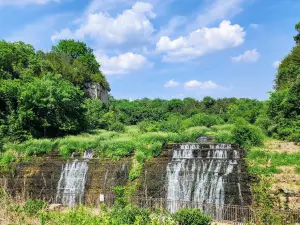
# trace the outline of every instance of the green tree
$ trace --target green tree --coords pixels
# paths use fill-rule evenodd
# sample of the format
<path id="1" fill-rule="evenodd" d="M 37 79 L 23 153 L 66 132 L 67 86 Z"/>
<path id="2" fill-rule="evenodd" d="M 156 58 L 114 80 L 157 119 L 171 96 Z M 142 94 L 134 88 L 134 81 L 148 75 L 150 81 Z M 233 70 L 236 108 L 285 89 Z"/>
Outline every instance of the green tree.
<path id="1" fill-rule="evenodd" d="M 202 102 L 206 108 L 210 108 L 211 107 L 215 104 L 216 100 L 209 96 L 207 96 L 203 98 Z"/>
<path id="2" fill-rule="evenodd" d="M 36 56 L 34 48 L 30 45 L 22 42 L 18 42 L 10 43 L 0 39 L 0 79 L 7 79 L 11 78 L 12 79 L 19 78 L 26 71 L 37 76 L 41 73 L 40 63 L 38 57 Z"/>
<path id="3" fill-rule="evenodd" d="M 105 128 L 105 123 L 104 125 L 102 119 L 107 110 L 104 104 L 98 99 L 86 99 L 84 103 L 86 109 L 85 116 L 86 121 L 88 130 L 89 129 L 104 128 Z"/>
<path id="4" fill-rule="evenodd" d="M 76 133 L 84 129 L 84 112 L 83 103 L 84 99 L 82 91 L 75 87 L 69 82 L 64 80 L 60 75 L 51 74 L 47 74 L 40 79 L 38 78 L 33 78 L 29 81 L 24 82 L 19 88 L 19 93 L 17 94 L 18 104 L 16 111 L 16 119 L 21 125 L 23 130 L 29 131 L 34 137 L 54 137 L 60 135 L 72 133 Z"/>
<path id="5" fill-rule="evenodd" d="M 63 61 L 68 61 L 68 65 L 71 65 L 72 68 L 67 68 L 67 70 L 70 74 L 66 77 L 73 78 L 69 80 L 75 84 L 79 84 L 83 87 L 86 82 L 95 82 L 100 84 L 109 91 L 110 89 L 109 85 L 104 76 L 100 70 L 100 65 L 97 61 L 92 49 L 88 47 L 85 43 L 81 42 L 77 42 L 73 40 L 61 40 L 57 45 L 52 47 L 52 55 L 48 56 L 48 59 L 51 60 L 52 64 L 57 70 L 59 67 L 55 67 L 55 63 Z M 56 57 L 60 57 L 60 59 L 55 59 Z M 71 57 L 69 58 L 65 56 Z"/>
<path id="6" fill-rule="evenodd" d="M 295 42 L 298 44 L 300 44 L 300 22 L 299 22 L 295 25 L 295 29 L 298 33 L 294 38 Z"/>
<path id="7" fill-rule="evenodd" d="M 263 110 L 263 102 L 257 101 L 259 100 L 245 99 L 241 99 L 236 102 L 236 103 L 229 106 L 228 114 L 229 120 L 233 122 L 238 118 L 243 118 L 247 121 L 251 123 L 254 123 Z"/>

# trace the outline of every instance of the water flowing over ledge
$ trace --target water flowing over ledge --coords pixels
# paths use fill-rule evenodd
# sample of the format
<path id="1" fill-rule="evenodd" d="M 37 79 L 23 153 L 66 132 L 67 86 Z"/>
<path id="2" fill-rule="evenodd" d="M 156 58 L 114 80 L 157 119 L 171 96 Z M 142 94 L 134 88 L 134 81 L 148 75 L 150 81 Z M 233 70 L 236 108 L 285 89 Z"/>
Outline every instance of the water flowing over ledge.
<path id="1" fill-rule="evenodd" d="M 232 146 L 228 144 L 211 144 L 208 149 L 202 149 L 200 144 L 183 144 L 181 145 L 174 145 L 172 160 L 167 166 L 167 200 L 178 201 L 180 200 L 187 201 L 197 202 L 204 205 L 208 203 L 210 204 L 221 205 L 225 204 L 226 196 L 226 184 L 230 176 L 239 176 L 240 169 L 238 163 L 240 156 L 238 150 L 232 148 Z M 240 183 L 236 181 L 237 196 L 239 200 L 239 204 L 243 205 L 243 197 Z M 168 208 L 171 212 L 175 212 L 180 208 L 178 205 L 168 204 Z M 234 178 L 238 181 L 239 177 Z M 214 210 L 221 211 L 216 208 Z"/>
<path id="2" fill-rule="evenodd" d="M 74 207 L 75 204 L 80 204 L 82 203 L 85 190 L 85 186 L 87 175 L 88 168 L 87 159 L 93 159 L 93 151 L 89 150 L 85 151 L 82 160 L 75 159 L 72 163 L 67 162 L 62 169 L 61 175 L 57 187 L 56 202 L 58 202 L 69 207 Z"/>

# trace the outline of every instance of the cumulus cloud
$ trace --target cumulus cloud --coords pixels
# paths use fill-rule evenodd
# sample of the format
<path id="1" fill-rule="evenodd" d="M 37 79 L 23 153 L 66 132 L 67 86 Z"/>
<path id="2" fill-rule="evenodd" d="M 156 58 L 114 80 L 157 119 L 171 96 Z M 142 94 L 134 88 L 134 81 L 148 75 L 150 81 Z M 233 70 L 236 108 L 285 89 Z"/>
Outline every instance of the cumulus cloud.
<path id="1" fill-rule="evenodd" d="M 66 28 L 64 29 L 59 32 L 54 32 L 56 33 L 51 36 L 51 39 L 54 43 L 57 40 L 66 39 L 70 39 L 75 38 L 74 34 L 72 32 L 69 28 Z"/>
<path id="2" fill-rule="evenodd" d="M 180 85 L 180 83 L 175 81 L 173 79 L 164 84 L 164 87 L 167 88 L 172 87 L 176 87 Z"/>
<path id="3" fill-rule="evenodd" d="M 71 33 L 74 38 L 82 39 L 87 37 L 93 39 L 93 40 L 104 41 L 108 43 L 119 44 L 127 43 L 132 42 L 142 42 L 150 37 L 154 31 L 154 28 L 150 20 L 156 17 L 153 11 L 153 7 L 151 4 L 143 2 L 136 2 L 131 9 L 126 10 L 121 14 L 114 17 L 106 13 L 101 12 L 97 13 L 89 13 L 85 18 L 81 20 L 82 22 L 79 28 L 72 33 L 69 29 L 64 29 L 61 31 L 56 33 L 52 38 L 54 41 L 66 34 L 69 36 Z"/>
<path id="4" fill-rule="evenodd" d="M 218 27 L 210 28 L 205 27 L 192 32 L 187 36 L 182 36 L 172 41 L 169 36 L 164 36 L 160 38 L 156 45 L 156 51 L 166 53 L 163 59 L 165 61 L 183 61 L 196 58 L 206 54 L 212 52 L 229 48 L 235 47 L 241 45 L 244 41 L 245 32 L 243 28 L 236 24 L 232 25 L 230 21 L 222 21 Z"/>
<path id="5" fill-rule="evenodd" d="M 60 0 L 0 0 L 0 6 L 3 5 L 9 5 L 22 6 L 30 4 L 46 4 L 50 2 L 60 2 Z"/>
<path id="6" fill-rule="evenodd" d="M 131 52 L 126 53 L 118 55 L 118 56 L 109 57 L 106 55 L 95 51 L 97 60 L 100 63 L 102 72 L 107 75 L 116 74 L 125 74 L 130 72 L 136 70 L 140 69 L 148 65 L 148 66 L 152 64 L 143 56 L 139 54 L 135 54 Z"/>
<path id="7" fill-rule="evenodd" d="M 188 89 L 192 88 L 207 89 L 214 89 L 218 87 L 219 86 L 215 83 L 209 80 L 210 81 L 205 81 L 203 82 L 195 80 L 191 80 L 187 82 L 184 85 L 184 87 Z"/>
<path id="8" fill-rule="evenodd" d="M 278 61 L 273 62 L 272 66 L 276 69 L 278 69 L 279 65 L 280 67 L 281 61 L 276 60 Z"/>
<path id="9" fill-rule="evenodd" d="M 190 31 L 194 30 L 200 27 L 209 25 L 218 21 L 221 20 L 227 19 L 241 12 L 242 10 L 241 5 L 244 0 L 215 0 L 209 2 L 213 2 L 205 9 L 204 13 L 199 14 L 196 19 L 193 23 L 189 24 L 188 29 Z"/>
<path id="10" fill-rule="evenodd" d="M 233 57 L 231 57 L 232 62 L 238 63 L 239 62 L 255 62 L 259 59 L 260 55 L 260 53 L 255 49 L 251 50 L 248 50 L 243 53 L 243 54 Z"/>

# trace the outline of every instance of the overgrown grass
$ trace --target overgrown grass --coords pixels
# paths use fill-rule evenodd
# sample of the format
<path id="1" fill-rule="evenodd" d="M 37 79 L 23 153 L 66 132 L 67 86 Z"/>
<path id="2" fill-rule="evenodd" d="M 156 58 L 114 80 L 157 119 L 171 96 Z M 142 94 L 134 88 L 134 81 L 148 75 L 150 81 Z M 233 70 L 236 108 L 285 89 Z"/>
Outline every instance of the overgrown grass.
<path id="1" fill-rule="evenodd" d="M 269 152 L 262 150 L 252 150 L 251 152 L 250 150 L 247 156 L 248 161 L 253 162 L 255 162 L 257 164 L 267 164 L 265 163 L 269 160 L 271 165 L 276 167 L 279 166 L 298 166 L 300 161 L 300 153 L 277 153 Z"/>
<path id="2" fill-rule="evenodd" d="M 15 143 L 6 143 L 3 148 L 3 151 L 0 155 L 0 164 L 3 168 L 7 168 L 11 163 L 28 158 L 31 156 L 38 156 L 53 151 L 58 151 L 61 156 L 68 157 L 75 151 L 82 153 L 86 150 L 92 149 L 96 151 L 97 154 L 103 157 L 109 157 L 114 159 L 118 159 L 131 153 L 136 150 L 136 159 L 141 163 L 142 163 L 161 153 L 163 144 L 174 143 L 195 142 L 200 135 L 211 135 L 216 137 L 216 141 L 219 142 L 231 143 L 231 132 L 233 125 L 229 124 L 225 124 L 223 125 L 215 125 L 210 128 L 203 126 L 190 127 L 184 130 L 181 130 L 177 132 L 164 132 L 160 131 L 156 132 L 150 132 L 142 133 L 138 126 L 129 126 L 125 128 L 126 132 L 119 132 L 103 130 L 93 130 L 89 132 L 74 136 L 67 136 L 62 138 L 52 139 L 36 139 L 17 144 Z"/>

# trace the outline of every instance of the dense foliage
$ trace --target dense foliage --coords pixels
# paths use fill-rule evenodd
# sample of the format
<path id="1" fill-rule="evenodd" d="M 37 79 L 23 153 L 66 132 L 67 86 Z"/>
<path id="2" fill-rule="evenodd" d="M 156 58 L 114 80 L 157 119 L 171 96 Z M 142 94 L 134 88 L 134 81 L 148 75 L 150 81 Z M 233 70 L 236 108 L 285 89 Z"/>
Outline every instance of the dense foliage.
<path id="1" fill-rule="evenodd" d="M 275 136 L 281 139 L 285 139 L 295 141 L 300 141 L 300 73 L 300 22 L 295 27 L 298 33 L 295 37 L 296 45 L 286 57 L 282 61 L 279 67 L 276 75 L 275 84 L 275 91 L 271 94 L 269 102 L 268 107 L 267 113 L 272 123 L 269 129 L 271 133 L 275 134 Z"/>
<path id="2" fill-rule="evenodd" d="M 61 135 L 78 133 L 88 128 L 93 128 L 90 122 L 95 122 L 96 126 L 101 123 L 100 119 L 105 110 L 99 101 L 85 100 L 83 89 L 86 82 L 97 82 L 109 91 L 109 85 L 99 69 L 99 65 L 91 49 L 81 42 L 76 42 L 72 40 L 62 40 L 57 46 L 53 46 L 53 50 L 47 53 L 41 51 L 37 51 L 30 45 L 20 42 L 11 43 L 4 41 L 0 41 L 0 138 L 5 137 L 11 141 L 23 141 L 32 137 L 56 137 Z"/>
<path id="3" fill-rule="evenodd" d="M 208 216 L 204 214 L 199 210 L 201 209 L 195 209 L 183 208 L 173 214 L 173 217 L 176 222 L 178 222 L 178 225 L 210 225 L 212 221 L 212 219 Z"/>

